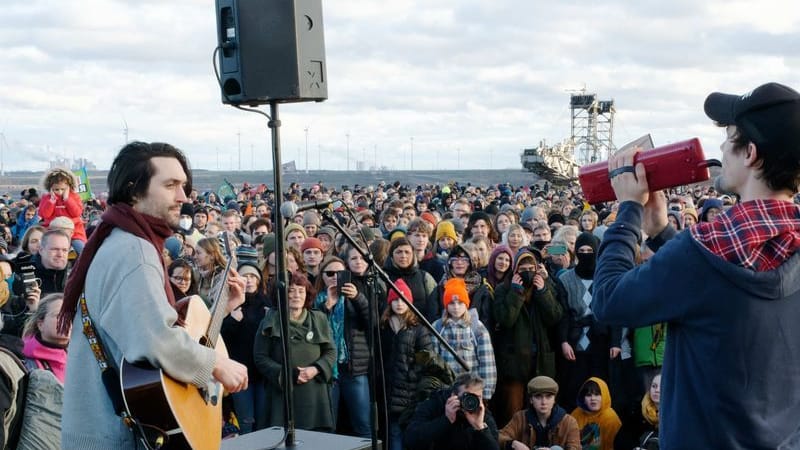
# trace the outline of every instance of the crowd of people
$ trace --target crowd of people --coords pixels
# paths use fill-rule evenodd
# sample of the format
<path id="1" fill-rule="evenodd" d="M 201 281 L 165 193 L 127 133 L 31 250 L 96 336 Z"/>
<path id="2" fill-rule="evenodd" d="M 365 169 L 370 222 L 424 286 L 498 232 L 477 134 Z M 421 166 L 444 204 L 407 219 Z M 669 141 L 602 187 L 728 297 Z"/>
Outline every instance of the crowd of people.
<path id="1" fill-rule="evenodd" d="M 290 272 L 287 301 L 290 309 L 297 425 L 302 428 L 370 436 L 368 367 L 369 301 L 376 303 L 382 362 L 379 366 L 382 430 L 388 423 L 389 449 L 420 448 L 429 440 L 404 439 L 404 432 L 426 416 L 413 412 L 436 386 L 481 386 L 479 396 L 491 419 L 492 438 L 504 446 L 510 435 L 527 444 L 554 441 L 567 448 L 612 448 L 615 440 L 628 449 L 644 444 L 639 438 L 657 429 L 657 385 L 667 328 L 663 323 L 635 329 L 612 328 L 595 321 L 590 307 L 592 278 L 603 230 L 614 220 L 616 203 L 594 207 L 584 203 L 578 186 L 557 189 L 548 185 L 514 186 L 503 184 L 485 187 L 457 183 L 411 187 L 399 183 L 333 188 L 321 183 L 305 187 L 293 184 L 279 196 L 281 201 L 340 199 L 346 206 L 330 213 L 374 259 L 433 327 L 467 364 L 466 369 L 431 335 L 396 292 L 379 282 L 373 294 L 367 289 L 368 262 L 315 209 L 286 220 L 284 259 Z M 243 188 L 236 198 L 219 199 L 214 193 L 193 191 L 181 209 L 178 230 L 165 239 L 163 255 L 175 299 L 197 294 L 211 307 L 212 287 L 228 262 L 218 238 L 225 231 L 235 243 L 239 274 L 246 279 L 245 301 L 226 318 L 221 330 L 232 358 L 247 366 L 250 382 L 248 389 L 233 394 L 228 405 L 236 423 L 226 432 L 245 433 L 283 423 L 281 335 L 276 309 L 274 228 L 280 203 L 265 186 Z M 20 337 L 45 294 L 63 293 L 70 268 L 105 211 L 102 199 L 82 205 L 65 170 L 48 172 L 41 199 L 31 189 L 7 203 L 2 263 L 9 294 L 3 305 L 4 335 Z M 676 230 L 710 219 L 732 204 L 730 196 L 719 196 L 709 187 L 696 187 L 670 197 L 670 217 Z M 522 437 L 519 412 L 531 408 L 560 419 L 537 425 L 540 437 Z M 560 425 L 563 410 L 571 413 L 580 425 Z M 63 361 L 51 367 L 63 378 Z M 651 253 L 643 246 L 642 260 Z M 419 354 L 429 355 L 421 364 Z"/>
<path id="2" fill-rule="evenodd" d="M 442 183 L 438 185 L 303 186 L 293 183 L 282 192 L 246 185 L 230 199 L 192 189 L 190 170 L 182 152 L 167 144 L 131 143 L 120 151 L 109 174 L 109 196 L 82 205 L 67 170 L 48 171 L 40 198 L 32 188 L 0 205 L 0 263 L 6 283 L 0 283 L 2 313 L 0 407 L 3 414 L 3 444 L 13 446 L 33 435 L 48 442 L 36 448 L 127 448 L 135 442 L 106 388 L 104 358 L 152 361 L 177 380 L 202 386 L 213 377 L 229 392 L 219 433 L 231 436 L 285 424 L 284 393 L 291 384 L 297 428 L 369 437 L 378 428 L 389 449 L 599 449 L 705 448 L 724 441 L 724 448 L 796 448 L 795 395 L 794 365 L 767 374 L 778 357 L 792 360 L 794 339 L 777 339 L 771 329 L 793 336 L 797 286 L 793 269 L 800 244 L 798 190 L 800 152 L 791 152 L 800 136 L 800 93 L 772 82 L 745 96 L 711 94 L 705 112 L 726 129 L 722 173 L 714 186 L 684 186 L 665 192 L 649 192 L 643 165 L 635 163 L 636 149 L 618 152 L 609 162 L 609 177 L 619 201 L 590 206 L 577 186 Z M 221 330 L 229 358 L 191 340 L 181 329 L 180 299 L 196 295 L 212 309 L 221 288 L 230 289 Z M 63 384 L 64 419 L 28 424 L 17 411 L 37 410 L 31 394 L 47 388 L 50 413 L 59 410 Z M 307 208 L 291 217 L 279 217 L 281 203 L 335 200 L 330 211 Z M 708 396 L 725 426 L 748 425 L 713 430 L 710 411 L 697 404 Z M 284 279 L 288 329 L 281 325 L 279 279 Z M 25 393 L 17 383 L 29 371 L 31 380 L 49 378 Z M 81 326 L 88 339 L 70 339 L 71 325 Z M 285 241 L 277 246 L 275 228 L 280 223 Z M 379 404 L 377 421 L 371 415 L 372 398 Z M 776 377 L 785 383 L 772 386 L 765 377 Z M 375 275 L 382 268 L 391 284 Z M 225 270 L 234 255 L 236 271 Z M 772 125 L 789 117 L 786 128 Z M 292 349 L 288 362 L 281 347 Z"/>

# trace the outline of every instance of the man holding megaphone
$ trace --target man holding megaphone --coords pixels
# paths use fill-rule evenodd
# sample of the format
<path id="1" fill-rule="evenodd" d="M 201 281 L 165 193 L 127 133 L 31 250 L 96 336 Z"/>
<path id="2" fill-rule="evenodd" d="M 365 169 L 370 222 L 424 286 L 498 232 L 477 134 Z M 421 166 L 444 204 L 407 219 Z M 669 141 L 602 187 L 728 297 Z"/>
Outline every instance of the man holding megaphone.
<path id="1" fill-rule="evenodd" d="M 800 94 L 787 86 L 771 82 L 741 96 L 713 92 L 705 100 L 705 113 L 724 130 L 721 173 L 714 182 L 718 192 L 738 195 L 741 201 L 708 223 L 701 223 L 680 234 L 668 226 L 666 198 L 662 192 L 650 192 L 644 164 L 634 164 L 637 149 L 621 151 L 607 162 L 611 185 L 620 204 L 616 220 L 605 233 L 594 277 L 592 309 L 599 321 L 633 328 L 666 321 L 669 328 L 662 376 L 660 441 L 662 449 L 705 448 L 745 449 L 762 448 L 794 448 L 800 441 L 800 325 L 800 207 L 792 202 L 800 181 Z M 643 230 L 649 237 L 646 245 L 657 252 L 645 265 L 635 266 L 636 251 Z"/>

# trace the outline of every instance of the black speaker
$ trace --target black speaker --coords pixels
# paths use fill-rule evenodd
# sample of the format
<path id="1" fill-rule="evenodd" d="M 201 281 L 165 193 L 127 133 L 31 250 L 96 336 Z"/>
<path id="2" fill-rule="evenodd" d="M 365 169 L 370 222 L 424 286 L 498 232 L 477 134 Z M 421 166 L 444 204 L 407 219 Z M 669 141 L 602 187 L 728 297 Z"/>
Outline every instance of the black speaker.
<path id="1" fill-rule="evenodd" d="M 219 72 L 223 103 L 255 105 L 266 104 L 275 101 L 283 103 L 289 102 L 320 101 L 327 99 L 326 70 L 321 0 L 216 0 L 219 55 Z"/>

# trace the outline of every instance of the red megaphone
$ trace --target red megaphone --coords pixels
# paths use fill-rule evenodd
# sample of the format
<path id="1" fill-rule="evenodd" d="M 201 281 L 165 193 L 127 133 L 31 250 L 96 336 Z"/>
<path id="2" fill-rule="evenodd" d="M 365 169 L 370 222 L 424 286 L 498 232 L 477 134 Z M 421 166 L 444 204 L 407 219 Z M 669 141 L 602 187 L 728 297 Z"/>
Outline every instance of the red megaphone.
<path id="1" fill-rule="evenodd" d="M 710 176 L 708 166 L 720 165 L 719 161 L 713 160 L 706 160 L 700 142 L 696 137 L 688 140 L 670 144 L 637 153 L 634 159 L 634 164 L 643 163 L 645 167 L 647 181 L 651 191 L 655 191 L 708 180 Z M 606 161 L 579 167 L 579 182 L 582 188 L 584 197 L 589 204 L 593 204 L 615 200 L 616 196 L 609 181 L 608 162 Z"/>

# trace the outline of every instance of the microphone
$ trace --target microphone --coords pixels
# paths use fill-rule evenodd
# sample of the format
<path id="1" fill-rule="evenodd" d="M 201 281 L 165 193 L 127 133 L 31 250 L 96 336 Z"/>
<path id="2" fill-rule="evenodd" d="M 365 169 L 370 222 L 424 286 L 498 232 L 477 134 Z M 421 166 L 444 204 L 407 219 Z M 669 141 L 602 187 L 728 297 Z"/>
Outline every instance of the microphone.
<path id="1" fill-rule="evenodd" d="M 315 200 L 317 201 L 312 201 L 296 203 L 291 201 L 284 202 L 280 207 L 281 216 L 287 219 L 291 219 L 298 213 L 313 209 L 318 210 L 329 208 L 333 204 L 335 206 L 340 203 L 339 201 L 329 200 Z"/>

